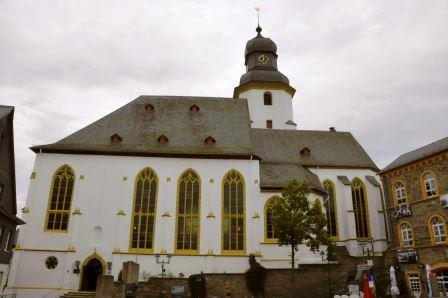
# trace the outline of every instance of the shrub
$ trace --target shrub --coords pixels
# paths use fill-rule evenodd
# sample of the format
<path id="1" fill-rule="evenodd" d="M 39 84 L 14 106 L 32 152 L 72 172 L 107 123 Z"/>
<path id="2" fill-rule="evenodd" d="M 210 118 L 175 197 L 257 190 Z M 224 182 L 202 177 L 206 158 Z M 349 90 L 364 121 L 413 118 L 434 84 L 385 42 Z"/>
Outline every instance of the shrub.
<path id="1" fill-rule="evenodd" d="M 265 285 L 266 269 L 256 261 L 254 254 L 250 254 L 249 259 L 249 263 L 250 267 L 245 273 L 246 284 L 248 289 L 257 297 L 261 296 L 263 298 L 265 290 Z"/>

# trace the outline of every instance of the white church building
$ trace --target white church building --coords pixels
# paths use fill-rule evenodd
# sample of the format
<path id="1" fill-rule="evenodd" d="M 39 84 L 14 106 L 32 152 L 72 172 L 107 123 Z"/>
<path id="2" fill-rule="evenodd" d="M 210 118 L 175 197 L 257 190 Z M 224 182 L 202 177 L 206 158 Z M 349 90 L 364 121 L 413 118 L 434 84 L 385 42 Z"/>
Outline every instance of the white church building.
<path id="1" fill-rule="evenodd" d="M 282 188 L 292 179 L 307 180 L 311 188 L 310 200 L 320 200 L 326 209 L 330 233 L 337 245 L 345 247 L 351 256 L 361 256 L 359 242 L 373 237 L 376 255 L 385 252 L 387 244 L 381 188 L 375 177 L 379 169 L 350 132 L 298 130 L 293 118 L 293 98 L 295 91 L 286 76 L 277 70 L 277 46 L 271 39 L 263 37 L 258 26 L 257 36 L 247 42 L 245 53 L 246 72 L 242 77 L 231 98 L 167 96 L 141 96 L 86 127 L 53 144 L 31 147 L 36 155 L 23 218 L 27 225 L 21 227 L 9 278 L 8 289 L 20 297 L 55 297 L 69 290 L 90 290 L 95 287 L 97 274 L 113 274 L 117 279 L 123 262 L 131 260 L 140 263 L 140 272 L 156 275 L 160 273 L 160 266 L 155 263 L 155 254 L 172 255 L 166 274 L 175 276 L 206 272 L 242 273 L 248 268 L 248 254 L 254 254 L 265 268 L 289 268 L 289 248 L 277 245 L 275 227 L 272 223 L 271 203 L 281 195 Z M 303 246 L 296 255 L 298 264 L 322 264 L 321 255 Z"/>

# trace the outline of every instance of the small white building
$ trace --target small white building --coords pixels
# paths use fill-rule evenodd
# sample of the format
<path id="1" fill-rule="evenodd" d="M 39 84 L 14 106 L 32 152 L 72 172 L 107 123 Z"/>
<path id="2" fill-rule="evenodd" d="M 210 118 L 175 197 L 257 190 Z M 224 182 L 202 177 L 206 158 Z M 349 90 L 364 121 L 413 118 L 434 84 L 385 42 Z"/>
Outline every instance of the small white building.
<path id="1" fill-rule="evenodd" d="M 140 270 L 152 275 L 160 274 L 160 266 L 155 263 L 155 253 L 173 255 L 166 274 L 176 276 L 204 272 L 244 272 L 248 267 L 248 255 L 254 253 L 261 264 L 268 268 L 289 268 L 289 247 L 278 247 L 269 204 L 281 194 L 282 188 L 292 179 L 307 180 L 312 189 L 310 200 L 320 199 L 326 207 L 330 233 L 338 245 L 355 257 L 361 254 L 358 241 L 373 237 L 376 255 L 386 250 L 386 238 L 380 185 L 374 177 L 379 170 L 350 132 L 297 130 L 293 118 L 292 102 L 295 91 L 289 84 L 289 80 L 277 70 L 277 49 L 274 41 L 261 36 L 261 28 L 257 28 L 258 35 L 247 43 L 245 57 L 247 71 L 234 91 L 234 98 L 216 98 L 169 96 L 142 96 L 88 126 L 53 144 L 32 147 L 36 157 L 28 194 L 24 217 L 27 224 L 21 228 L 9 279 L 9 290 L 21 297 L 55 297 L 68 290 L 89 290 L 95 286 L 97 275 L 106 272 L 118 277 L 123 261 L 133 260 L 140 263 Z M 298 264 L 318 264 L 322 262 L 320 254 L 303 247 L 296 255 Z"/>

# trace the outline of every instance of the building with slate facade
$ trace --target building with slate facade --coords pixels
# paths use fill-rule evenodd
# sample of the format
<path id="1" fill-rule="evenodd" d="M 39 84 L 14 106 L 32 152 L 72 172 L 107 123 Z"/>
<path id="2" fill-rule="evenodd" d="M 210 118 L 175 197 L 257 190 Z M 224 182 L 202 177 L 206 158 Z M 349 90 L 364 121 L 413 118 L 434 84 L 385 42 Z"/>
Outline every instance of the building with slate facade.
<path id="1" fill-rule="evenodd" d="M 281 191 L 290 180 L 308 181 L 311 188 L 310 201 L 320 200 L 327 210 L 330 232 L 335 242 L 353 256 L 361 255 L 359 242 L 373 236 L 376 255 L 382 255 L 387 245 L 380 184 L 374 178 L 379 169 L 350 132 L 298 130 L 293 118 L 292 102 L 295 90 L 277 67 L 277 46 L 272 40 L 261 35 L 261 28 L 257 28 L 257 36 L 247 42 L 245 53 L 246 72 L 230 98 L 171 96 L 141 96 L 86 127 L 53 144 L 32 147 L 36 157 L 28 194 L 25 219 L 29 224 L 23 227 L 18 241 L 20 246 L 14 257 L 13 274 L 10 290 L 24 297 L 52 297 L 69 290 L 88 290 L 94 288 L 97 274 L 108 273 L 118 277 L 123 262 L 131 260 L 139 262 L 142 271 L 154 275 L 161 270 L 155 262 L 155 253 L 174 255 L 166 271 L 175 276 L 202 272 L 213 273 L 241 273 L 248 269 L 247 256 L 252 253 L 262 265 L 268 268 L 289 268 L 289 248 L 278 246 L 272 218 L 272 203 L 281 196 Z M 323 264 L 321 255 L 301 246 L 297 255 L 299 264 Z"/>
<path id="2" fill-rule="evenodd" d="M 407 287 L 411 292 L 422 293 L 427 290 L 427 276 L 426 269 L 428 264 L 433 275 L 437 276 L 439 289 L 446 297 L 448 293 L 448 249 L 447 228 L 446 224 L 448 217 L 448 137 L 401 155 L 382 170 L 381 175 L 385 196 L 388 221 L 390 233 L 391 253 L 394 260 L 392 264 L 398 267 L 398 273 L 402 275 Z"/>
<path id="3" fill-rule="evenodd" d="M 16 226 L 24 223 L 21 219 L 16 216 L 17 212 L 16 199 L 15 169 L 14 154 L 14 140 L 13 127 L 14 107 L 0 105 L 0 286 L 2 289 L 7 281 L 9 271 L 9 267 L 12 256 L 12 250 L 15 244 L 16 230 Z"/>

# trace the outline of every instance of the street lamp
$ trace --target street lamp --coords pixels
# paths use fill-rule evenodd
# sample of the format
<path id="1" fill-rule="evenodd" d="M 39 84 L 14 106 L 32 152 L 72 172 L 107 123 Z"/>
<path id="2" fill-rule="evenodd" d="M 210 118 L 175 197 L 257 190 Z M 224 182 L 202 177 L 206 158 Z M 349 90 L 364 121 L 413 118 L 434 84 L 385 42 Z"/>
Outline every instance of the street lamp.
<path id="1" fill-rule="evenodd" d="M 328 254 L 335 255 L 337 254 L 335 252 L 331 252 L 328 249 L 327 254 L 323 251 L 320 252 L 321 257 L 322 259 L 322 263 L 325 259 L 327 262 L 328 282 L 328 285 L 329 297 L 332 297 L 331 279 L 330 262 L 330 255 Z M 325 257 L 326 254 L 326 259 Z"/>
<path id="2" fill-rule="evenodd" d="M 161 255 L 158 253 L 155 254 L 156 262 L 157 264 L 161 264 L 162 273 L 161 274 L 161 292 L 160 294 L 162 298 L 163 296 L 163 280 L 165 273 L 165 265 L 169 264 L 172 256 L 171 254 L 167 254 L 167 260 L 162 259 L 161 261 L 160 259 Z"/>

